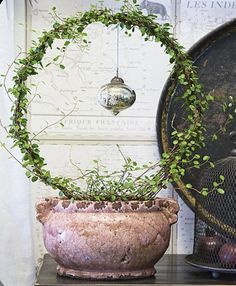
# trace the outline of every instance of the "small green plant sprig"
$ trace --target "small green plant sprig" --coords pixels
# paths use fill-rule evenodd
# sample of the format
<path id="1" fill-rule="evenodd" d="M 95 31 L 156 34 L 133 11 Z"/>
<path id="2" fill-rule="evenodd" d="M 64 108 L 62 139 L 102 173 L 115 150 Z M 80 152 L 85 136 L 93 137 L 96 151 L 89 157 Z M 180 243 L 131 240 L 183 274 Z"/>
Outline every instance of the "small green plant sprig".
<path id="1" fill-rule="evenodd" d="M 54 10 L 55 21 L 51 30 L 43 32 L 24 58 L 17 60 L 14 78 L 14 85 L 9 91 L 15 98 L 12 110 L 11 124 L 8 131 L 10 136 L 14 141 L 14 146 L 19 147 L 23 155 L 22 166 L 27 169 L 26 175 L 34 182 L 39 180 L 55 189 L 57 189 L 68 198 L 79 200 L 87 199 L 92 200 L 120 200 L 131 199 L 135 200 L 150 199 L 156 196 L 159 190 L 166 187 L 168 183 L 178 182 L 185 173 L 185 169 L 191 167 L 199 168 L 204 163 L 209 161 L 209 157 L 203 157 L 195 154 L 196 149 L 204 147 L 204 133 L 205 129 L 202 123 L 202 114 L 208 109 L 208 102 L 213 100 L 212 96 L 203 95 L 193 63 L 182 47 L 175 39 L 171 33 L 169 24 L 160 25 L 155 21 L 156 17 L 152 15 L 145 16 L 136 7 L 131 8 L 125 4 L 117 14 L 109 9 L 92 6 L 90 10 L 65 18 L 58 17 Z M 134 183 L 127 182 L 120 190 L 105 193 L 101 186 L 100 192 L 92 193 L 84 192 L 74 179 L 61 176 L 52 176 L 51 171 L 46 168 L 45 159 L 41 156 L 39 146 L 34 138 L 27 129 L 27 111 L 29 103 L 28 96 L 31 92 L 26 81 L 32 76 L 38 74 L 38 70 L 44 68 L 42 61 L 48 48 L 52 48 L 55 39 L 65 40 L 61 50 L 63 54 L 71 43 L 83 44 L 88 42 L 84 29 L 93 22 L 100 22 L 107 27 L 111 25 L 119 25 L 130 37 L 135 30 L 139 29 L 145 41 L 152 41 L 159 42 L 165 48 L 165 52 L 170 56 L 170 63 L 175 65 L 171 77 L 184 87 L 184 91 L 181 97 L 184 101 L 188 114 L 186 119 L 188 123 L 188 128 L 180 132 L 176 130 L 172 131 L 173 148 L 162 154 L 162 158 L 158 164 L 159 168 L 151 177 L 140 178 L 140 182 L 145 184 L 146 189 L 137 191 L 133 189 Z M 132 171 L 127 168 L 133 164 L 131 159 L 125 167 L 127 172 Z M 64 65 L 60 62 L 60 68 L 65 69 Z M 115 180 L 110 180 L 110 184 L 115 184 Z M 52 60 L 57 63 L 58 56 Z"/>
<path id="2" fill-rule="evenodd" d="M 155 173 L 158 167 L 158 163 L 140 164 L 130 158 L 125 156 L 118 145 L 117 145 L 119 152 L 122 156 L 124 162 L 120 170 L 109 171 L 107 167 L 97 160 L 93 160 L 93 168 L 84 170 L 77 164 L 70 160 L 72 165 L 77 169 L 77 175 L 75 181 L 84 188 L 84 195 L 88 201 L 93 198 L 99 201 L 104 200 L 114 201 L 118 198 L 124 201 L 129 200 L 145 200 L 149 199 L 155 195 L 157 191 L 155 176 Z M 63 196 L 63 193 L 59 194 Z"/>

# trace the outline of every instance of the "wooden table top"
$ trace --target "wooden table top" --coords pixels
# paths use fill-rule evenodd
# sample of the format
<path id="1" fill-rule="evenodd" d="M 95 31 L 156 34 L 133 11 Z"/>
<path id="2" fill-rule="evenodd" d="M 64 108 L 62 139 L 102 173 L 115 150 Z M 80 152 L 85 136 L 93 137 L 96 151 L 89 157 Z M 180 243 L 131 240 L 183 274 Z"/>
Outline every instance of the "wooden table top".
<path id="1" fill-rule="evenodd" d="M 168 285 L 190 285 L 236 285 L 236 274 L 229 274 L 221 273 L 219 279 L 214 279 L 211 272 L 204 271 L 201 269 L 192 267 L 184 262 L 185 255 L 166 255 L 156 264 L 156 268 L 157 272 L 155 276 L 150 278 L 130 280 L 102 281 L 96 281 L 75 279 L 63 277 L 58 276 L 56 272 L 56 263 L 47 253 L 44 257 L 42 266 L 39 272 L 35 286 L 64 286 L 68 285 L 72 286 L 81 285 L 91 285 L 95 286 L 96 285 L 100 286 L 107 285 L 132 285 L 134 284 L 146 286 L 150 284 L 167 286 Z"/>

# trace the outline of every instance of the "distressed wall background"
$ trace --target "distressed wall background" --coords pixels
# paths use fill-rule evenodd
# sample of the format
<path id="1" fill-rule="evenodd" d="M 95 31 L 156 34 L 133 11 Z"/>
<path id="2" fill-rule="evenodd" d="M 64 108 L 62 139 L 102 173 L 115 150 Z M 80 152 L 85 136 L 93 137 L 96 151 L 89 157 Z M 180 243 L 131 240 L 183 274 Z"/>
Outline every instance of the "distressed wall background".
<path id="1" fill-rule="evenodd" d="M 63 62 L 67 69 L 62 70 L 52 65 L 31 80 L 37 85 L 37 92 L 41 97 L 36 96 L 31 106 L 30 125 L 31 131 L 36 133 L 44 127 L 58 120 L 62 114 L 66 114 L 74 108 L 74 112 L 63 121 L 64 127 L 55 124 L 44 133 L 40 134 L 42 152 L 54 174 L 76 175 L 76 170 L 70 162 L 79 162 L 85 168 L 89 167 L 93 159 L 99 159 L 113 168 L 121 166 L 122 160 L 115 145 L 119 143 L 124 153 L 135 158 L 138 162 L 154 161 L 158 159 L 158 152 L 156 140 L 155 119 L 158 102 L 162 89 L 171 67 L 168 63 L 168 58 L 158 44 L 144 41 L 137 31 L 131 39 L 122 33 L 120 35 L 120 73 L 128 85 L 135 89 L 137 96 L 136 104 L 131 108 L 114 117 L 96 103 L 96 96 L 100 86 L 109 82 L 115 73 L 116 67 L 116 32 L 113 27 L 108 29 L 97 23 L 86 28 L 92 42 L 88 50 L 81 52 L 74 46 L 69 47 Z M 155 0 L 143 1 L 143 12 L 147 14 L 150 6 L 158 15 L 158 22 L 163 23 L 170 22 L 173 26 L 173 34 L 188 49 L 199 39 L 213 29 L 236 16 L 236 1 Z M 99 1 L 75 0 L 38 0 L 26 6 L 26 11 L 27 29 L 21 29 L 20 33 L 25 36 L 26 47 L 30 47 L 30 42 L 37 37 L 43 29 L 48 29 L 52 21 L 49 12 L 53 6 L 57 7 L 57 11 L 64 16 L 88 9 L 91 4 L 99 4 Z M 175 253 L 188 253 L 192 252 L 194 215 L 178 197 L 181 208 L 178 223 L 173 229 L 172 242 L 168 251 Z M 36 259 L 40 258 L 45 251 L 42 241 L 41 226 L 34 220 L 35 249 Z M 31 184 L 32 191 L 32 206 L 39 197 L 55 194 L 40 183 Z M 103 5 L 118 9 L 121 3 L 109 0 L 105 0 Z M 46 61 L 48 57 L 54 57 L 58 54 L 54 49 L 47 54 Z M 177 196 L 170 190 L 163 190 L 163 195 Z M 55 47 L 61 44 L 57 42 Z"/>

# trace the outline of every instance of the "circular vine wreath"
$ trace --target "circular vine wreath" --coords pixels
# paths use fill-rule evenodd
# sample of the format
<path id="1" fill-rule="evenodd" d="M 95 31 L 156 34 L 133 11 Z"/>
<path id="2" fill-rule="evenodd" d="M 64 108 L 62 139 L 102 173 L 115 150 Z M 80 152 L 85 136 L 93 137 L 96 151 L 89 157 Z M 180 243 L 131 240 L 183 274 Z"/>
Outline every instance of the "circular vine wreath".
<path id="1" fill-rule="evenodd" d="M 197 148 L 204 146 L 204 126 L 202 126 L 202 115 L 208 106 L 208 101 L 213 99 L 210 97 L 205 97 L 202 93 L 196 72 L 191 60 L 182 47 L 174 38 L 170 31 L 171 26 L 168 24 L 160 25 L 155 20 L 155 16 L 151 15 L 145 16 L 137 7 L 129 8 L 123 6 L 118 13 L 114 13 L 111 9 L 93 7 L 88 11 L 55 21 L 51 30 L 42 32 L 42 35 L 29 51 L 25 57 L 17 61 L 17 67 L 13 78 L 14 84 L 10 91 L 14 95 L 15 99 L 12 109 L 13 114 L 11 118 L 12 120 L 9 130 L 10 137 L 14 139 L 14 146 L 18 146 L 23 154 L 22 163 L 23 167 L 27 169 L 27 175 L 33 182 L 39 180 L 54 189 L 58 189 L 68 198 L 79 200 L 87 199 L 92 200 L 118 200 L 124 198 L 116 193 L 116 196 L 102 198 L 92 197 L 82 191 L 78 185 L 70 178 L 59 176 L 52 176 L 50 171 L 45 168 L 46 164 L 44 159 L 40 154 L 39 145 L 34 142 L 30 137 L 30 133 L 27 129 L 27 109 L 29 101 L 26 96 L 31 92 L 26 82 L 30 76 L 37 74 L 37 70 L 42 66 L 42 60 L 48 48 L 52 48 L 52 45 L 55 39 L 65 39 L 64 45 L 65 49 L 71 42 L 86 42 L 86 35 L 83 31 L 90 23 L 99 22 L 103 24 L 107 27 L 111 25 L 118 25 L 130 35 L 138 27 L 145 41 L 149 40 L 162 43 L 160 45 L 165 47 L 165 51 L 170 57 L 170 63 L 174 63 L 174 69 L 172 73 L 172 79 L 176 81 L 183 86 L 183 93 L 181 97 L 188 111 L 188 115 L 186 119 L 188 122 L 188 128 L 180 132 L 174 129 L 172 133 L 173 139 L 173 148 L 167 152 L 163 153 L 160 162 L 161 167 L 152 179 L 154 179 L 158 190 L 164 187 L 169 183 L 176 182 L 185 174 L 185 168 L 191 166 L 199 168 L 203 161 L 210 160 L 206 155 L 203 159 L 195 152 Z M 140 200 L 148 197 L 133 197 L 131 193 L 127 199 Z M 188 184 L 185 186 L 190 189 L 193 187 Z M 209 191 L 203 189 L 203 193 Z"/>

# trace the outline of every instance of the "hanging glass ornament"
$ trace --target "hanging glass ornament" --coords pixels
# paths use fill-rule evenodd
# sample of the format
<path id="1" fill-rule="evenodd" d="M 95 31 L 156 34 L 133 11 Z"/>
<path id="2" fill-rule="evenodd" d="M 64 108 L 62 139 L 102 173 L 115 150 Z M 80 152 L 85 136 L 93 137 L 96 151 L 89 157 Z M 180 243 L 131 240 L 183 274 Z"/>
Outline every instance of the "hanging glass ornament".
<path id="1" fill-rule="evenodd" d="M 111 111 L 112 114 L 116 116 L 119 112 L 132 106 L 136 99 L 136 95 L 134 90 L 132 90 L 129 86 L 125 84 L 123 79 L 119 76 L 119 29 L 117 25 L 117 69 L 116 76 L 112 79 L 110 83 L 103 85 L 100 89 L 98 95 L 98 102 L 101 106 L 110 111 Z"/>
<path id="2" fill-rule="evenodd" d="M 135 103 L 136 96 L 135 92 L 130 87 L 125 84 L 123 79 L 119 77 L 115 76 L 111 81 L 111 82 L 101 87 L 100 92 L 99 90 L 98 100 L 99 104 L 108 110 L 112 112 L 112 114 L 116 116 L 119 112 L 133 105 L 134 101 Z"/>

